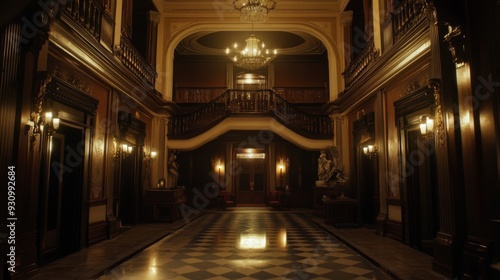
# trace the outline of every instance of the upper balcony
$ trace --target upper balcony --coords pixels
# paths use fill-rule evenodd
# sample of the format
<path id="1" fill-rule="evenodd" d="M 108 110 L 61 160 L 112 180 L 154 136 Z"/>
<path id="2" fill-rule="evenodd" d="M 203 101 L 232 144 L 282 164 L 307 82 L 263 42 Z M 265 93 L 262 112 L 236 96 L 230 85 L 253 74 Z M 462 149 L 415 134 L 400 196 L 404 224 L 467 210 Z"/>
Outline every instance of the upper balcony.
<path id="1" fill-rule="evenodd" d="M 112 16 L 104 4 L 107 1 L 91 0 L 76 0 L 68 2 L 64 8 L 61 8 L 63 13 L 69 17 L 75 25 L 72 28 L 81 29 L 95 39 L 95 45 L 99 48 L 103 47 L 102 52 L 106 50 L 113 53 L 121 62 L 128 69 L 140 80 L 140 83 L 151 89 L 151 94 L 158 94 L 155 90 L 155 83 L 157 74 L 153 66 L 149 63 L 146 60 L 127 37 L 123 35 L 120 36 L 120 42 L 114 42 L 115 34 L 115 23 Z"/>
<path id="2" fill-rule="evenodd" d="M 339 94 L 340 98 L 353 90 L 353 86 L 360 82 L 363 83 L 366 74 L 371 67 L 376 67 L 379 69 L 390 64 L 374 66 L 380 59 L 394 47 L 403 43 L 409 43 L 408 38 L 426 19 L 428 5 L 425 0 L 405 0 L 390 14 L 386 21 L 381 27 L 381 45 L 379 49 L 375 44 L 373 36 L 366 44 L 364 48 L 350 63 L 342 74 L 344 78 L 345 90 Z"/>
<path id="3" fill-rule="evenodd" d="M 287 128 L 304 137 L 311 139 L 333 139 L 333 133 L 332 121 L 328 115 L 320 115 L 307 113 L 301 110 L 271 90 L 226 90 L 224 93 L 194 111 L 184 114 L 174 116 L 170 119 L 168 137 L 171 139 L 185 139 L 194 137 L 205 132 L 224 120 L 229 117 L 258 117 L 263 116 L 272 117 Z"/>

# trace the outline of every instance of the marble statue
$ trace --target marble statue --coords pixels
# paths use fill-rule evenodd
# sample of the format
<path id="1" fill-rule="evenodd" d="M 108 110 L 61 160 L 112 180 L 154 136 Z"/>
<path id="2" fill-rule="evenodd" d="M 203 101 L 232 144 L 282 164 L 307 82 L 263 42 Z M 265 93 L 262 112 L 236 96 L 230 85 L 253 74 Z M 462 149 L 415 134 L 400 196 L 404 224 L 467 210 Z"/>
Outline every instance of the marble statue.
<path id="1" fill-rule="evenodd" d="M 326 150 L 322 150 L 318 159 L 318 184 L 323 184 L 328 181 L 346 182 L 347 178 L 344 173 L 344 167 L 341 158 L 340 152 L 337 147 L 333 146 Z M 328 159 L 327 153 L 328 151 L 332 159 Z"/>

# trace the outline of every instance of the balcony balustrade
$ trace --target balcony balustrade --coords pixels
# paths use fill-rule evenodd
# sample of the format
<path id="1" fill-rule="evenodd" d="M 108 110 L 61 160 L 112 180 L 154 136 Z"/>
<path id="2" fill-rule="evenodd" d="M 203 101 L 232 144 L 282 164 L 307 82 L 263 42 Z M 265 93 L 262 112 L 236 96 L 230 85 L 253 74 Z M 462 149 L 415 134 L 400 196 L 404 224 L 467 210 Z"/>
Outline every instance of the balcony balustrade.
<path id="1" fill-rule="evenodd" d="M 206 131 L 228 117 L 238 115 L 256 116 L 265 115 L 273 117 L 286 126 L 297 133 L 309 138 L 326 139 L 333 137 L 333 133 L 332 122 L 329 116 L 321 115 L 314 115 L 302 111 L 271 90 L 228 90 L 212 101 L 206 104 L 199 109 L 189 113 L 172 117 L 169 122 L 169 138 L 178 139 L 192 137 Z"/>
<path id="2" fill-rule="evenodd" d="M 290 103 L 299 104 L 323 104 L 329 101 L 329 92 L 327 88 L 323 87 L 280 87 L 272 89 L 276 93 Z M 224 93 L 228 89 L 225 87 L 176 87 L 174 98 L 176 103 L 208 103 Z"/>
<path id="3" fill-rule="evenodd" d="M 102 18 L 104 13 L 104 9 L 102 6 L 101 1 L 91 0 L 74 0 L 69 2 L 66 6 L 66 12 L 77 22 L 85 29 L 94 37 L 99 41 L 100 35 Z"/>
<path id="4" fill-rule="evenodd" d="M 427 4 L 425 0 L 406 0 L 397 7 L 395 11 L 391 14 L 393 33 L 393 39 L 395 43 L 413 27 L 417 23 L 424 18 L 426 14 L 425 11 Z"/>
<path id="5" fill-rule="evenodd" d="M 113 43 L 113 29 L 114 23 L 110 15 L 105 10 L 103 1 L 95 0 L 74 0 L 66 4 L 64 11 L 76 22 L 92 35 L 99 43 L 111 50 Z M 122 63 L 147 85 L 154 89 L 155 82 L 157 75 L 155 70 L 137 50 L 133 45 L 128 38 L 122 35 L 120 39 L 120 44 L 115 48 L 115 53 L 120 59 Z"/>
<path id="6" fill-rule="evenodd" d="M 133 73 L 147 84 L 154 88 L 155 82 L 157 75 L 156 71 L 146 60 L 134 46 L 130 40 L 126 36 L 122 35 L 120 39 L 120 44 L 116 49 L 116 53 L 124 65 L 128 67 Z"/>
<path id="7" fill-rule="evenodd" d="M 359 80 L 359 79 L 366 70 L 371 63 L 375 61 L 376 58 L 380 56 L 380 51 L 375 48 L 374 41 L 375 40 L 371 39 L 366 46 L 362 51 L 357 57 L 356 59 L 351 62 L 347 68 L 342 74 L 344 76 L 345 84 L 346 89 L 350 88 L 355 82 Z"/>

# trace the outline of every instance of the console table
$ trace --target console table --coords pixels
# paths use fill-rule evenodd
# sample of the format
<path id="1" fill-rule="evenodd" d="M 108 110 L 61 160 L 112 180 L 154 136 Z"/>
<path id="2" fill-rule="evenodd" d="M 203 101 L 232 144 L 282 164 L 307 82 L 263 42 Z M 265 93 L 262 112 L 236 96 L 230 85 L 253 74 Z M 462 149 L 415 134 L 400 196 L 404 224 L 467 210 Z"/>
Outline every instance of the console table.
<path id="1" fill-rule="evenodd" d="M 176 189 L 174 190 L 146 190 L 144 198 L 144 217 L 146 221 L 156 222 L 161 221 L 173 222 L 179 218 L 180 216 L 179 206 L 187 201 L 185 195 L 185 191 L 181 189 Z"/>

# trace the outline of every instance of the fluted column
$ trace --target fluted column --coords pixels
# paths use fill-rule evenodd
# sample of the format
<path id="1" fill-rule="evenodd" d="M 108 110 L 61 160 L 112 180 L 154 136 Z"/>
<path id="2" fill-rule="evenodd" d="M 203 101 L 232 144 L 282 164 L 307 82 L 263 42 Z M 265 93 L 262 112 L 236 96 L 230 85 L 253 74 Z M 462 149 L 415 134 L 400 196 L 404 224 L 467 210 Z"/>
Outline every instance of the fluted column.
<path id="1" fill-rule="evenodd" d="M 456 276 L 457 271 L 461 270 L 463 243 L 465 232 L 464 233 L 463 206 L 463 172 L 460 163 L 462 159 L 460 151 L 460 129 L 454 125 L 459 116 L 455 111 L 456 97 L 455 72 L 451 57 L 443 43 L 443 36 L 447 33 L 448 27 L 434 23 L 445 20 L 437 17 L 440 12 L 436 10 L 431 2 L 427 8 L 429 23 L 429 31 L 431 43 L 431 54 L 432 58 L 431 69 L 431 74 L 433 78 L 429 80 L 428 85 L 432 90 L 435 99 L 436 161 L 438 188 L 439 227 L 435 242 L 433 254 L 433 268 L 438 271 L 450 277 Z"/>

